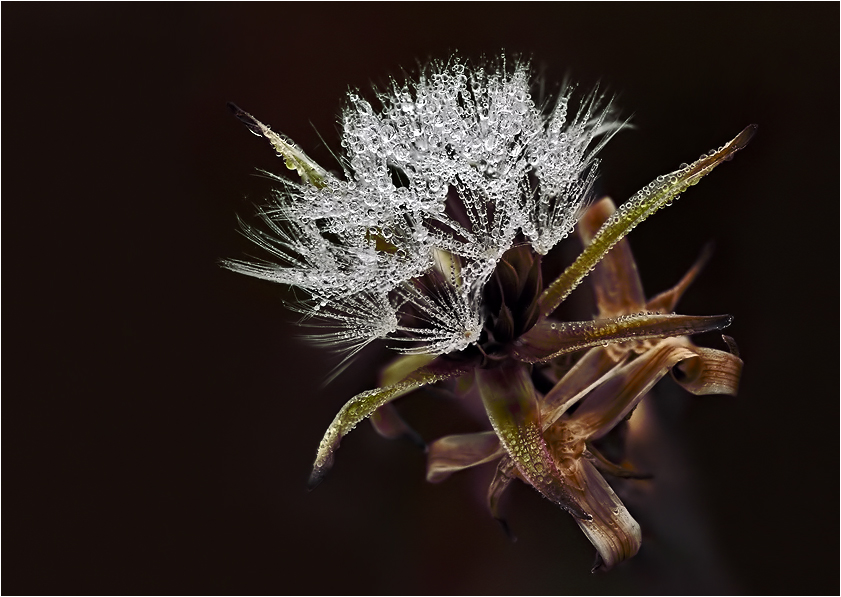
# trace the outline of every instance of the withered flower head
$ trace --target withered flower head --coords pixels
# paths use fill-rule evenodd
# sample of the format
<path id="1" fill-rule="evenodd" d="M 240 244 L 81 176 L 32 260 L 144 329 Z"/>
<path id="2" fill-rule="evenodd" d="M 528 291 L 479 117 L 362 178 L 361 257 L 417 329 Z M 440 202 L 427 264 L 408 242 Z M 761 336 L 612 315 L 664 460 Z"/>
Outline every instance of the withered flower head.
<path id="1" fill-rule="evenodd" d="M 389 403 L 417 388 L 449 379 L 471 376 L 493 432 L 441 438 L 430 446 L 428 479 L 435 481 L 468 466 L 500 460 L 488 499 L 497 518 L 498 498 L 511 480 L 519 478 L 572 514 L 597 549 L 604 569 L 634 555 L 640 547 L 640 528 L 600 473 L 634 475 L 607 460 L 592 444 L 625 418 L 653 385 L 679 362 L 684 368 L 683 385 L 695 393 L 735 393 L 741 368 L 738 356 L 694 346 L 686 336 L 729 326 L 731 316 L 685 316 L 671 313 L 679 297 L 700 269 L 699 263 L 674 289 L 646 302 L 624 235 L 746 145 L 756 128 L 752 125 L 727 144 L 652 182 L 617 209 L 606 199 L 587 210 L 578 228 L 585 247 L 577 259 L 551 284 L 543 284 L 542 256 L 570 233 L 585 209 L 598 163 L 595 155 L 622 124 L 613 119 L 610 102 L 593 93 L 576 108 L 567 88 L 551 106 L 534 104 L 527 65 L 469 68 L 455 58 L 446 64 L 433 63 L 415 83 L 397 84 L 380 96 L 380 112 L 353 92 L 343 116 L 343 178 L 326 171 L 290 141 L 233 105 L 234 112 L 255 133 L 268 139 L 301 183 L 275 178 L 281 185 L 272 203 L 261 211 L 264 227 L 242 224 L 244 233 L 273 257 L 265 262 L 224 261 L 225 268 L 304 289 L 310 297 L 291 307 L 334 327 L 319 338 L 354 353 L 378 338 L 404 354 L 385 370 L 382 387 L 355 395 L 338 413 L 319 446 L 310 484 L 317 485 L 332 465 L 341 438 L 368 416 L 383 435 L 393 437 L 409 431 Z M 589 273 L 594 281 L 599 312 L 595 320 L 571 322 L 552 318 L 555 310 Z M 559 376 L 557 363 L 567 355 L 587 350 L 571 369 Z M 545 394 L 535 387 L 538 377 L 555 384 Z"/>
<path id="2" fill-rule="evenodd" d="M 544 369 L 521 374 L 526 404 L 537 404 L 536 422 L 545 443 L 544 462 L 536 461 L 531 468 L 518 464 L 505 447 L 504 438 L 492 432 L 447 436 L 430 444 L 427 480 L 437 482 L 460 470 L 495 460 L 500 461 L 488 495 L 490 511 L 499 519 L 499 497 L 513 479 L 519 478 L 568 509 L 599 552 L 596 568 L 607 569 L 638 552 L 641 541 L 639 526 L 598 471 L 618 477 L 643 478 L 647 476 L 617 465 L 607 460 L 591 442 L 603 438 L 630 413 L 651 388 L 675 365 L 683 367 L 677 382 L 694 394 L 736 394 L 743 362 L 733 353 L 694 346 L 685 336 L 637 339 L 591 347 L 558 381 L 551 363 Z M 626 240 L 620 240 L 591 273 L 598 309 L 598 322 L 635 313 L 670 313 L 688 286 L 699 273 L 710 253 L 708 249 L 674 288 L 646 302 L 634 260 Z M 601 199 L 586 212 L 577 229 L 586 246 L 598 229 L 616 210 L 610 199 Z M 476 374 L 478 390 L 487 405 L 486 396 L 516 377 L 516 373 L 497 370 L 497 374 Z M 531 379 L 538 375 L 553 378 L 554 385 L 545 395 L 529 396 L 535 392 Z M 509 409 L 517 390 L 509 386 L 510 395 L 499 403 Z M 549 330 L 581 323 L 549 323 Z M 735 351 L 735 343 L 725 336 L 728 345 Z M 562 498 L 551 497 L 559 491 Z"/>

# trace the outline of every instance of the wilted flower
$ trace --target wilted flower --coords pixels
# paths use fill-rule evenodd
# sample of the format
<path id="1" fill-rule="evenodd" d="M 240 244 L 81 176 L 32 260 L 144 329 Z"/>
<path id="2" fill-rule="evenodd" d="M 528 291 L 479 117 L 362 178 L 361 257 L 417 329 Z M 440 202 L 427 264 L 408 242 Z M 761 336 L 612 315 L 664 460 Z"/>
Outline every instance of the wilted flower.
<path id="1" fill-rule="evenodd" d="M 472 374 L 494 432 L 439 440 L 430 452 L 430 477 L 502 457 L 491 492 L 492 506 L 511 478 L 519 477 L 572 514 L 599 551 L 607 567 L 636 553 L 640 530 L 595 467 L 617 471 L 589 443 L 623 419 L 655 381 L 678 361 L 698 357 L 701 370 L 714 361 L 681 337 L 730 325 L 730 316 L 698 317 L 670 313 L 682 289 L 645 303 L 631 256 L 620 241 L 631 229 L 745 146 L 756 128 L 751 126 L 724 146 L 650 184 L 592 228 L 584 250 L 556 281 L 544 286 L 540 258 L 572 231 L 588 200 L 598 163 L 595 155 L 622 124 L 614 118 L 610 102 L 594 92 L 576 107 L 570 90 L 565 88 L 552 106 L 534 104 L 527 65 L 468 68 L 456 59 L 447 64 L 433 63 L 415 83 L 399 84 L 379 95 L 380 111 L 353 92 L 343 115 L 343 178 L 326 171 L 293 143 L 234 106 L 235 113 L 254 133 L 268 138 L 287 165 L 301 176 L 300 184 L 283 179 L 272 203 L 261 211 L 264 227 L 242 224 L 244 233 L 272 256 L 265 262 L 224 261 L 231 270 L 304 289 L 309 296 L 292 307 L 333 327 L 319 338 L 353 354 L 374 340 L 383 338 L 404 355 L 389 368 L 384 386 L 355 396 L 341 409 L 320 444 L 310 482 L 317 485 L 330 467 L 341 438 L 369 415 L 384 435 L 394 436 L 407 429 L 390 408 L 390 402 L 418 387 Z M 597 271 L 600 319 L 561 323 L 551 317 L 556 308 L 607 254 Z M 544 395 L 537 391 L 532 377 L 561 356 L 589 348 L 589 352 Z M 718 389 L 734 391 L 738 371 Z"/>
<path id="2" fill-rule="evenodd" d="M 676 364 L 685 367 L 677 382 L 694 394 L 736 394 L 742 365 L 736 354 L 694 346 L 685 336 L 610 344 L 591 348 L 554 385 L 550 391 L 536 399 L 544 441 L 556 467 L 554 474 L 560 476 L 582 511 L 592 517 L 576 516 L 576 521 L 596 547 L 600 557 L 595 568 L 608 569 L 618 562 L 634 555 L 640 547 L 641 537 L 638 525 L 598 471 L 621 477 L 646 477 L 608 461 L 592 443 L 606 435 L 629 414 L 650 389 Z M 591 272 L 600 319 L 638 312 L 671 312 L 683 293 L 700 271 L 709 255 L 707 250 L 676 286 L 646 302 L 634 260 L 627 242 L 623 238 Z M 438 483 L 456 471 L 500 459 L 488 496 L 490 511 L 499 519 L 498 500 L 513 478 L 523 479 L 545 494 L 539 484 L 546 480 L 525 478 L 501 445 L 495 433 L 488 432 L 443 437 L 429 446 L 428 480 Z M 589 243 L 596 231 L 616 209 L 610 199 L 603 199 L 588 210 L 576 229 L 584 242 Z M 725 337 L 729 346 L 735 351 L 735 342 Z M 541 373 L 545 376 L 554 374 L 550 369 Z"/>

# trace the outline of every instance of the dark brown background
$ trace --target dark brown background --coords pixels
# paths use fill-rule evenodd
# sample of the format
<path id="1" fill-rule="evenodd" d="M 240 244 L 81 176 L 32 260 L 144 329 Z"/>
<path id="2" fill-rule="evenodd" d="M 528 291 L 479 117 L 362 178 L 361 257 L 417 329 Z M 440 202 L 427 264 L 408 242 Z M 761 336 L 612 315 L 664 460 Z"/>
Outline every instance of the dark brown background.
<path id="1" fill-rule="evenodd" d="M 167 593 L 836 593 L 838 589 L 838 152 L 838 5 L 476 4 L 81 5 L 6 4 L 3 29 L 4 299 L 4 593 Z M 383 352 L 366 353 L 341 380 L 321 390 L 320 381 L 334 364 L 322 352 L 296 339 L 295 317 L 281 306 L 284 289 L 222 271 L 215 260 L 244 254 L 248 247 L 235 231 L 235 213 L 248 213 L 270 187 L 253 169 L 283 170 L 267 145 L 249 134 L 224 108 L 230 99 L 293 138 L 320 162 L 332 163 L 327 146 L 338 150 L 337 117 L 348 86 L 364 88 L 455 48 L 468 58 L 500 50 L 528 53 L 552 82 L 568 73 L 586 89 L 601 81 L 637 127 L 618 136 L 605 151 L 599 189 L 621 201 L 652 179 L 726 141 L 752 121 L 761 126 L 751 146 L 630 236 L 649 292 L 671 286 L 709 238 L 717 241 L 716 257 L 682 304 L 684 313 L 729 313 L 746 365 L 740 397 L 681 398 L 673 429 L 692 479 L 689 515 L 707 539 L 658 561 L 656 541 L 647 539 L 639 560 L 606 575 L 589 575 L 593 549 L 568 516 L 522 486 L 506 502 L 518 543 L 508 543 L 480 503 L 487 471 L 470 472 L 435 486 L 423 481 L 424 456 L 407 444 L 382 440 L 365 424 L 346 439 L 328 481 L 308 495 L 304 485 L 320 436 L 344 400 L 373 384 Z M 446 400 L 429 395 L 405 399 L 403 408 L 428 438 L 460 429 Z"/>

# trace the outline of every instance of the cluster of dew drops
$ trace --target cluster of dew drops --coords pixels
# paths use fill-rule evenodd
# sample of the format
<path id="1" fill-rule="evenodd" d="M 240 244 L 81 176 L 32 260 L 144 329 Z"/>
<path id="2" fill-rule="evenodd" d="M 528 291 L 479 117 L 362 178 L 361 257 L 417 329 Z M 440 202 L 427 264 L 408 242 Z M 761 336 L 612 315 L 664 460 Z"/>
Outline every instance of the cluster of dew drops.
<path id="1" fill-rule="evenodd" d="M 568 121 L 570 92 L 564 92 L 549 111 L 535 105 L 530 92 L 530 74 L 527 65 L 466 67 L 458 58 L 446 64 L 434 63 L 421 73 L 418 82 L 394 83 L 390 92 L 377 94 L 383 110 L 377 111 L 357 93 L 351 93 L 343 115 L 344 178 L 329 174 L 320 186 L 290 184 L 278 198 L 278 227 L 288 230 L 278 244 L 278 252 L 288 254 L 294 267 L 277 267 L 273 279 L 298 286 L 314 294 L 318 308 L 333 303 L 339 324 L 377 334 L 394 329 L 394 306 L 385 296 L 433 268 L 437 251 L 449 252 L 460 260 L 461 302 L 475 301 L 504 252 L 510 248 L 521 230 L 536 251 L 544 254 L 570 232 L 595 171 L 591 142 L 603 129 L 609 111 L 592 98 L 583 102 L 575 117 Z M 448 201 L 460 201 L 468 223 L 446 214 Z M 365 318 L 378 316 L 389 325 L 365 325 Z M 476 305 L 461 310 L 472 318 Z M 360 293 L 368 297 L 347 307 Z"/>

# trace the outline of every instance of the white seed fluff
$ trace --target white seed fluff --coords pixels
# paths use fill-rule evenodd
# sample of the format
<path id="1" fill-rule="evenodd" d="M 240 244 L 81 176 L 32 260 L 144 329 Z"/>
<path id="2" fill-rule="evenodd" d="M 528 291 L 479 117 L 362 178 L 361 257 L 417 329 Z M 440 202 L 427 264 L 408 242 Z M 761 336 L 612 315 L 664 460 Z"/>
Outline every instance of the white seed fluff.
<path id="1" fill-rule="evenodd" d="M 593 93 L 570 115 L 571 89 L 564 89 L 553 107 L 537 106 L 531 95 L 530 69 L 527 64 L 469 67 L 456 57 L 445 64 L 436 61 L 423 70 L 417 82 L 393 83 L 390 92 L 377 94 L 383 108 L 376 110 L 356 93 L 351 93 L 342 117 L 343 179 L 318 168 L 319 185 L 281 180 L 270 205 L 261 210 L 263 228 L 241 223 L 244 234 L 271 255 L 271 261 L 255 262 L 228 260 L 222 264 L 231 270 L 306 290 L 311 298 L 293 308 L 330 322 L 336 330 L 320 338 L 355 352 L 377 338 L 401 340 L 396 349 L 403 352 L 443 354 L 461 350 L 478 340 L 483 326 L 482 291 L 501 257 L 521 232 L 537 253 L 545 254 L 572 231 L 592 185 L 598 165 L 595 155 L 622 124 L 612 119 L 610 103 Z"/>

